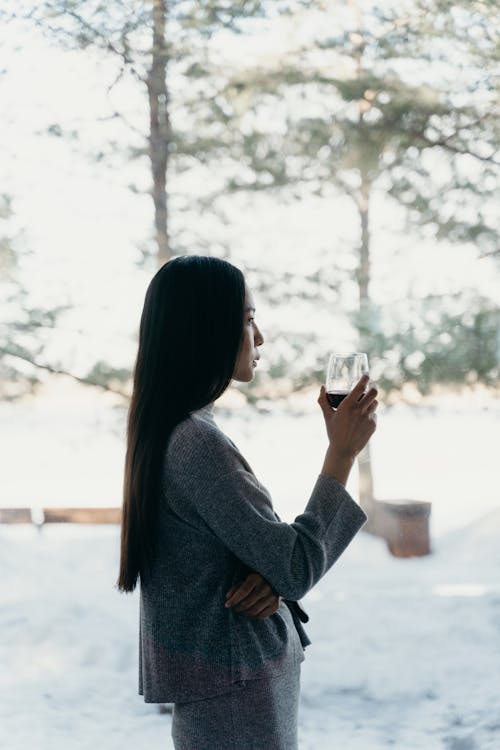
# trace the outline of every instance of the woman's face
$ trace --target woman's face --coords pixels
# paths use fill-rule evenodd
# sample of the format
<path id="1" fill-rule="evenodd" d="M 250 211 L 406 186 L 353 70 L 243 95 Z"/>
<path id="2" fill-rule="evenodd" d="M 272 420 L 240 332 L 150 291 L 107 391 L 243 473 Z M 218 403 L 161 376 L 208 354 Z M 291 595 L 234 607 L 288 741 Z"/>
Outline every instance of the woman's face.
<path id="1" fill-rule="evenodd" d="M 257 347 L 261 346 L 264 342 L 264 338 L 255 321 L 255 305 L 250 290 L 246 287 L 244 311 L 243 330 L 243 337 L 235 368 L 233 375 L 233 379 L 241 382 L 249 382 L 253 379 L 255 367 L 257 366 L 257 361 L 260 357 Z"/>

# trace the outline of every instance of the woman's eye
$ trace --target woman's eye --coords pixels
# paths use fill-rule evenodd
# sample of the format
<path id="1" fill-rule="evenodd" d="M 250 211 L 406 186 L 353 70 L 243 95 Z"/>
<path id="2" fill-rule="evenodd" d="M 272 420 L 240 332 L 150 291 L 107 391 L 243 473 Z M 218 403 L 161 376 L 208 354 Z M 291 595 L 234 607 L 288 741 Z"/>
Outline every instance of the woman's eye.
<path id="1" fill-rule="evenodd" d="M 249 318 L 248 321 L 249 323 L 253 323 L 255 319 L 253 318 Z"/>

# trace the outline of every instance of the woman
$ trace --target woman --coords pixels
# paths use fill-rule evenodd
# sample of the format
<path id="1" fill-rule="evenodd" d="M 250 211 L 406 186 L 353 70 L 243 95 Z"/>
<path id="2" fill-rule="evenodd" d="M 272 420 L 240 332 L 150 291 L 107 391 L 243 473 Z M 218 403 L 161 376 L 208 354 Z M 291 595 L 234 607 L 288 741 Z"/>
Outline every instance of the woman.
<path id="1" fill-rule="evenodd" d="M 361 380 L 335 413 L 329 406 L 323 387 L 319 397 L 329 441 L 323 466 L 304 512 L 291 524 L 282 523 L 274 511 L 270 497 L 234 444 L 214 423 L 212 406 L 233 380 L 251 382 L 264 339 L 256 323 L 254 301 L 239 269 L 217 258 L 188 256 L 171 260 L 156 273 L 147 291 L 141 322 L 133 393 L 129 411 L 122 528 L 121 562 L 118 587 L 131 592 L 140 579 L 140 660 L 139 691 L 147 702 L 174 702 L 172 733 L 176 750 L 292 750 L 297 747 L 297 720 L 300 668 L 308 640 L 301 623 L 308 619 L 297 601 L 328 571 L 367 518 L 344 487 L 356 456 L 375 431 L 376 389 L 367 389 L 367 378 Z"/>

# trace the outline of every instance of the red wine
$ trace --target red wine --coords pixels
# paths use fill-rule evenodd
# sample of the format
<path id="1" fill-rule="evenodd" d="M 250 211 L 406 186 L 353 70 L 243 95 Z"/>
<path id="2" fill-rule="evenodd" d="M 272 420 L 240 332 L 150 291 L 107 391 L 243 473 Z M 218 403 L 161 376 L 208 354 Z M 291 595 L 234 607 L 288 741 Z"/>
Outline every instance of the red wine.
<path id="1" fill-rule="evenodd" d="M 347 395 L 348 395 L 349 391 L 335 391 L 333 392 L 327 392 L 326 395 L 329 402 L 332 407 L 336 409 Z"/>

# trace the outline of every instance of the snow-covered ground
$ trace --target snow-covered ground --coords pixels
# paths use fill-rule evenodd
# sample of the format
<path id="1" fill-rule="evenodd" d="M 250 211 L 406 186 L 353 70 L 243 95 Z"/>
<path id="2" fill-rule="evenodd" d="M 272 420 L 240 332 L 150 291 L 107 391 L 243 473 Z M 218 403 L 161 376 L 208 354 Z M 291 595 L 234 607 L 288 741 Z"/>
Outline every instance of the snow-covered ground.
<path id="1" fill-rule="evenodd" d="M 500 743 L 500 502 L 498 491 L 498 402 L 489 405 L 442 403 L 440 411 L 399 406 L 381 413 L 372 449 L 377 497 L 409 497 L 433 501 L 433 554 L 427 558 L 404 560 L 391 559 L 381 541 L 360 533 L 334 568 L 303 601 L 311 617 L 308 630 L 313 642 L 307 650 L 303 668 L 300 731 L 300 750 L 380 750 L 393 747 L 403 750 L 498 750 Z M 170 715 L 144 703 L 137 693 L 138 595 L 120 595 L 115 588 L 119 544 L 117 527 L 47 526 L 43 528 L 0 526 L 0 747 L 4 750 L 120 750 L 170 748 Z M 102 398 L 79 402 L 61 387 L 57 399 L 1 406 L 2 505 L 115 505 L 120 501 L 124 419 L 103 408 Z M 314 407 L 299 417 L 286 410 L 249 419 L 243 410 L 239 416 L 220 415 L 219 422 L 239 444 L 263 482 L 272 490 L 278 511 L 288 521 L 301 509 L 319 468 L 324 447 L 323 429 Z"/>
<path id="2" fill-rule="evenodd" d="M 338 563 L 304 600 L 311 618 L 308 630 L 314 643 L 307 649 L 303 670 L 300 727 L 300 750 L 380 750 L 393 747 L 409 750 L 499 750 L 500 741 L 500 511 L 494 511 L 481 520 L 441 538 L 438 551 L 426 559 L 398 560 L 389 557 L 382 542 L 361 533 Z M 34 528 L 0 527 L 0 569 L 2 577 L 0 619 L 0 746 L 5 750 L 124 750 L 172 748 L 169 715 L 160 713 L 156 705 L 146 705 L 137 694 L 137 595 L 120 595 L 114 587 L 118 557 L 118 532 L 114 527 L 47 526 L 39 534 Z"/>

